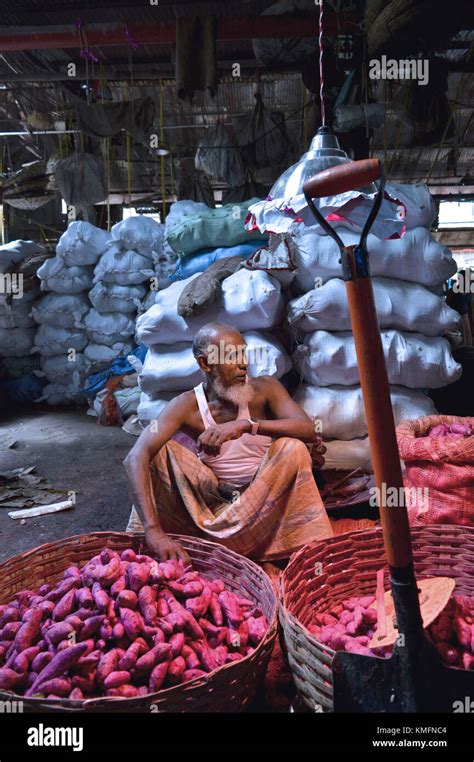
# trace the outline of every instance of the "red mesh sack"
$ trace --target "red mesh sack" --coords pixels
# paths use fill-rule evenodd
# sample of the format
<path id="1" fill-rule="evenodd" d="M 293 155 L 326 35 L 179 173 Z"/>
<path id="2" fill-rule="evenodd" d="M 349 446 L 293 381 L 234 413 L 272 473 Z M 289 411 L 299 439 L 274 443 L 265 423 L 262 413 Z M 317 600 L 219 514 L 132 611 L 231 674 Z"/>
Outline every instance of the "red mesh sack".
<path id="1" fill-rule="evenodd" d="M 413 420 L 403 421 L 397 428 L 397 438 L 400 457 L 404 461 L 406 470 L 405 477 L 406 501 L 410 521 L 413 525 L 442 523 L 474 526 L 474 436 L 464 437 L 460 436 L 432 437 L 426 436 L 429 430 L 439 424 L 465 423 L 474 427 L 474 418 L 445 415 L 432 415 Z"/>

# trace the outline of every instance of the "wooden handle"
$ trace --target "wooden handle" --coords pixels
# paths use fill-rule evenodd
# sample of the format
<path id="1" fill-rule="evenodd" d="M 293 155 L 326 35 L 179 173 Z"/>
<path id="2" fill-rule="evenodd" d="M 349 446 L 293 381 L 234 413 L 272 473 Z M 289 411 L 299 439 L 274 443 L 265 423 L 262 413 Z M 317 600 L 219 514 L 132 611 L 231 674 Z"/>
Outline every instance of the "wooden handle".
<path id="1" fill-rule="evenodd" d="M 383 529 L 385 549 L 389 565 L 396 568 L 407 568 L 412 562 L 412 548 L 407 509 L 404 503 L 403 480 L 399 456 L 387 374 L 371 281 L 368 276 L 347 281 L 346 288 L 359 370 L 376 487 L 380 490 L 379 508 Z M 384 504 L 388 488 L 397 490 L 398 498 L 393 506 Z"/>
<path id="2" fill-rule="evenodd" d="M 306 181 L 303 187 L 303 193 L 311 198 L 318 198 L 341 193 L 368 185 L 381 177 L 381 164 L 379 159 L 366 159 L 340 165 L 324 170 Z"/>

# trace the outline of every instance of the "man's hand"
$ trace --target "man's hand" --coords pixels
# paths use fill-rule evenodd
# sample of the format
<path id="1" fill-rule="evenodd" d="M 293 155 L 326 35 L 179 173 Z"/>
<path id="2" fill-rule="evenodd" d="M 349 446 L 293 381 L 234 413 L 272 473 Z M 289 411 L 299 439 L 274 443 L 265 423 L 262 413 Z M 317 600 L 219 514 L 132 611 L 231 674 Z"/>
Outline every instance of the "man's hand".
<path id="1" fill-rule="evenodd" d="M 203 451 L 207 454 L 212 455 L 217 455 L 220 451 L 221 446 L 226 441 L 239 438 L 244 433 L 251 431 L 251 426 L 248 420 L 242 419 L 212 426 L 205 430 L 199 437 L 197 441 L 197 445 L 198 451 Z"/>
<path id="2" fill-rule="evenodd" d="M 174 560 L 182 560 L 186 566 L 192 563 L 188 554 L 184 548 L 177 542 L 171 538 L 163 531 L 155 527 L 146 530 L 146 540 L 149 547 L 162 561 L 173 559 Z"/>
<path id="3" fill-rule="evenodd" d="M 313 464 L 313 467 L 319 470 L 321 469 L 325 462 L 324 454 L 326 453 L 327 449 L 325 446 L 321 437 L 317 436 L 314 442 L 310 444 L 310 452 Z"/>

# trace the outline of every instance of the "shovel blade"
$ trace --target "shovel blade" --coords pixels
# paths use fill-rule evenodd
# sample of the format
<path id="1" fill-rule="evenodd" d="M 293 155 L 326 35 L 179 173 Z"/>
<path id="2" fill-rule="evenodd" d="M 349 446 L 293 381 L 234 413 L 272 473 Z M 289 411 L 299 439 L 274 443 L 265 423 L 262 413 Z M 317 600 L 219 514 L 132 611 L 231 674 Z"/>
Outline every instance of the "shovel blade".
<path id="1" fill-rule="evenodd" d="M 434 648 L 425 639 L 416 650 L 408 654 L 408 648 L 396 646 L 392 656 L 386 659 L 342 652 L 336 652 L 333 663 L 334 707 L 335 712 L 402 713 L 417 712 L 454 712 L 458 702 L 465 703 L 466 699 L 474 699 L 474 671 L 444 666 Z"/>

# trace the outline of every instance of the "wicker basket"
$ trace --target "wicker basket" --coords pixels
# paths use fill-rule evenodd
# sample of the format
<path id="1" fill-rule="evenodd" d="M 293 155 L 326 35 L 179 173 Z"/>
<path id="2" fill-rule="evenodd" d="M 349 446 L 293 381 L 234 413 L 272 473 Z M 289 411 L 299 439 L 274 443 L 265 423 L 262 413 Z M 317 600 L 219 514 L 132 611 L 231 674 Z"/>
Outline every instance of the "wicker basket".
<path id="1" fill-rule="evenodd" d="M 131 699 L 107 697 L 86 699 L 81 701 L 23 698 L 24 711 L 83 711 L 106 712 L 114 711 L 131 712 L 238 712 L 246 709 L 254 697 L 257 688 L 264 678 L 276 636 L 276 598 L 269 578 L 256 564 L 218 544 L 186 536 L 172 535 L 186 548 L 193 562 L 193 567 L 205 576 L 222 578 L 228 588 L 254 601 L 262 610 L 270 624 L 265 637 L 250 655 L 237 662 L 227 664 L 204 677 L 145 696 Z M 83 564 L 106 546 L 120 552 L 129 546 L 140 552 L 147 552 L 144 536 L 125 533 L 99 532 L 75 536 L 44 545 L 13 557 L 0 565 L 0 603 L 8 602 L 21 589 L 37 588 L 44 583 L 57 581 L 68 566 Z M 12 693 L 0 691 L 0 700 L 12 699 Z"/>
<path id="2" fill-rule="evenodd" d="M 376 573 L 381 567 L 386 567 L 385 590 L 390 588 L 381 527 L 373 529 L 350 533 L 327 540 L 309 544 L 293 555 L 280 580 L 279 620 L 282 630 L 284 647 L 297 689 L 304 702 L 314 711 L 333 711 L 332 662 L 335 652 L 320 642 L 307 629 L 315 612 L 325 612 L 334 604 L 354 595 L 375 594 Z M 455 579 L 457 593 L 474 597 L 474 528 L 446 525 L 430 525 L 411 529 L 416 572 L 418 579 L 435 576 L 448 576 Z"/>

